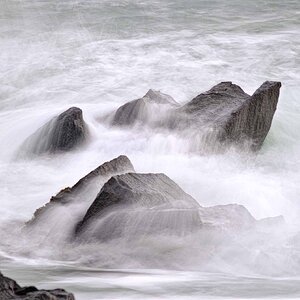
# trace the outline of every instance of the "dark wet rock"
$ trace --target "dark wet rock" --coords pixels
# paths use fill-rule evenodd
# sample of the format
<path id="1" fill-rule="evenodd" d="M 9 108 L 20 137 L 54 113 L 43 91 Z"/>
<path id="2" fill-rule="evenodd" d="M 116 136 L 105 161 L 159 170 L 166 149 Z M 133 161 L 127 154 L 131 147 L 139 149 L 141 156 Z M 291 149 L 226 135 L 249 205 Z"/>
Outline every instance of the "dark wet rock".
<path id="1" fill-rule="evenodd" d="M 73 224 L 78 217 L 82 215 L 95 198 L 103 185 L 111 176 L 118 174 L 123 174 L 129 172 L 134 172 L 134 168 L 127 156 L 122 155 L 101 165 L 82 178 L 72 187 L 68 187 L 60 191 L 57 195 L 52 197 L 46 205 L 36 210 L 32 219 L 27 223 L 28 227 L 36 224 L 40 231 L 43 227 L 47 231 L 52 228 L 57 229 L 64 223 Z M 61 214 L 62 218 L 58 218 Z"/>
<path id="2" fill-rule="evenodd" d="M 3 300 L 61 300 L 76 300 L 73 294 L 69 293 L 62 289 L 46 290 L 38 290 L 35 286 L 21 287 L 13 280 L 4 276 L 0 272 L 0 299 Z"/>
<path id="3" fill-rule="evenodd" d="M 208 91 L 199 95 L 182 107 L 177 110 L 178 115 L 173 121 L 172 126 L 177 128 L 184 129 L 189 128 L 196 129 L 200 132 L 202 131 L 206 140 L 212 143 L 218 142 L 225 146 L 233 144 L 240 145 L 248 144 L 252 150 L 258 150 L 262 145 L 269 131 L 277 105 L 281 83 L 266 81 L 255 92 L 252 96 L 248 95 L 238 86 L 229 82 L 223 82 L 215 86 Z"/>
<path id="4" fill-rule="evenodd" d="M 69 151 L 75 148 L 83 143 L 87 139 L 88 133 L 88 129 L 86 124 L 83 119 L 82 110 L 76 107 L 72 107 L 67 110 L 59 115 L 60 116 L 55 117 L 40 128 L 34 133 L 25 140 L 20 149 L 20 153 L 35 154 L 39 154 L 47 152 L 51 153 Z"/>
<path id="5" fill-rule="evenodd" d="M 186 193 L 174 182 L 170 178 L 163 174 L 147 174 L 129 173 L 127 174 L 114 176 L 107 181 L 81 221 L 77 226 L 76 230 L 76 234 L 84 238 L 108 239 L 112 239 L 123 235 L 127 237 L 136 237 L 140 234 L 145 235 L 151 233 L 182 234 L 190 233 L 201 226 L 201 221 L 198 210 L 200 207 L 196 200 Z"/>
<path id="6" fill-rule="evenodd" d="M 171 108 L 178 107 L 179 105 L 171 96 L 161 93 L 161 92 L 150 89 L 143 97 L 129 102 L 120 107 L 116 112 L 112 121 L 113 125 L 127 126 L 136 124 L 138 122 L 144 124 L 150 121 L 155 121 L 158 116 L 161 117 L 164 111 Z"/>

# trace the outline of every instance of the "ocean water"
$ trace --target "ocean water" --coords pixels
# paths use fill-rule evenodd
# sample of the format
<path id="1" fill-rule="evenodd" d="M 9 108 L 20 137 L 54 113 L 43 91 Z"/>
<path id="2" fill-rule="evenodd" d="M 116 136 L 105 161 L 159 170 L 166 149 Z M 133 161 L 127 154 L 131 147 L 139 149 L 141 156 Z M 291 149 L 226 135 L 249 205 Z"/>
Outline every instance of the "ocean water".
<path id="1" fill-rule="evenodd" d="M 212 0 L 161 1 L 117 0 L 73 0 L 0 0 L 0 251 L 0 270 L 23 284 L 33 284 L 43 288 L 62 287 L 74 292 L 78 300 L 115 299 L 251 299 L 256 298 L 287 299 L 300 297 L 300 239 L 299 235 L 300 153 L 300 2 L 296 0 L 234 0 L 230 1 Z M 214 243 L 207 238 L 191 236 L 180 239 L 162 237 L 132 244 L 112 243 L 74 246 L 59 242 L 65 228 L 49 236 L 27 237 L 20 231 L 25 221 L 30 219 L 35 209 L 43 205 L 62 188 L 72 185 L 90 170 L 121 154 L 127 154 L 138 172 L 164 172 L 204 206 L 233 203 L 243 204 L 256 219 L 282 215 L 287 225 L 283 228 L 260 236 L 220 236 Z M 282 81 L 281 94 L 272 127 L 261 151 L 255 155 L 232 150 L 220 155 L 200 155 L 190 150 L 199 142 L 149 128 L 129 130 L 109 127 L 105 117 L 127 101 L 141 97 L 151 88 L 168 94 L 182 104 L 221 81 L 233 81 L 251 95 L 266 80 Z M 55 115 L 72 106 L 81 107 L 91 134 L 91 140 L 86 146 L 74 152 L 52 156 L 46 155 L 29 159 L 15 159 L 23 140 Z"/>

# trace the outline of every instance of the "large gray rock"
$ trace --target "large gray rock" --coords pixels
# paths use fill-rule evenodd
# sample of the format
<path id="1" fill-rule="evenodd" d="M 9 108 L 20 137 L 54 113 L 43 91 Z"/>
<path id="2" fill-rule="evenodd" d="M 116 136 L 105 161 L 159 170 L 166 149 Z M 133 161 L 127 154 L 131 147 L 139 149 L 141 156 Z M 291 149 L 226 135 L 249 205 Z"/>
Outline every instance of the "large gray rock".
<path id="1" fill-rule="evenodd" d="M 111 176 L 118 174 L 123 174 L 129 172 L 134 172 L 134 168 L 127 156 L 122 155 L 114 159 L 101 165 L 82 178 L 72 187 L 68 187 L 60 191 L 57 195 L 52 197 L 48 203 L 42 207 L 36 210 L 32 219 L 28 222 L 26 227 L 29 229 L 33 228 L 47 234 L 51 231 L 56 232 L 63 232 L 67 235 L 66 231 L 72 231 L 73 227 L 95 198 L 103 185 Z M 60 230 L 63 226 L 65 230 Z"/>
<path id="2" fill-rule="evenodd" d="M 267 81 L 251 96 L 247 94 L 238 86 L 229 82 L 223 82 L 215 86 L 208 91 L 199 95 L 182 107 L 177 110 L 178 117 L 173 120 L 173 127 L 184 129 L 189 128 L 194 129 L 198 129 L 199 132 L 203 132 L 204 140 L 213 144 L 218 142 L 222 145 L 228 146 L 233 144 L 238 145 L 247 145 L 253 150 L 258 150 L 262 145 L 269 131 L 277 105 L 281 83 Z"/>
<path id="3" fill-rule="evenodd" d="M 201 221 L 198 210 L 200 207 L 196 200 L 186 193 L 174 182 L 170 178 L 163 174 L 147 174 L 129 173 L 127 174 L 114 176 L 107 181 L 81 221 L 77 226 L 76 231 L 76 235 L 86 239 L 93 238 L 102 240 L 121 237 L 130 238 L 136 238 L 141 235 L 146 235 L 151 233 L 184 235 L 200 228 L 202 222 Z"/>
<path id="4" fill-rule="evenodd" d="M 118 108 L 114 116 L 112 123 L 113 125 L 126 126 L 133 125 L 137 123 L 144 124 L 148 122 L 158 122 L 162 116 L 164 112 L 171 108 L 178 107 L 179 105 L 171 96 L 161 93 L 161 92 L 150 89 L 143 97 L 129 102 Z"/>
<path id="5" fill-rule="evenodd" d="M 22 145 L 20 150 L 21 154 L 23 153 L 34 154 L 39 154 L 47 152 L 51 153 L 69 151 L 75 148 L 80 145 L 86 140 L 88 133 L 88 129 L 86 124 L 83 119 L 82 110 L 76 107 L 72 107 L 67 110 L 59 115 L 60 116 L 55 117 L 40 128 L 34 133 L 26 139 Z"/>
<path id="6" fill-rule="evenodd" d="M 73 294 L 69 293 L 62 289 L 46 290 L 38 290 L 35 286 L 21 287 L 13 280 L 4 276 L 0 272 L 0 299 L 3 300 L 22 300 L 20 299 L 27 300 L 76 300 Z"/>

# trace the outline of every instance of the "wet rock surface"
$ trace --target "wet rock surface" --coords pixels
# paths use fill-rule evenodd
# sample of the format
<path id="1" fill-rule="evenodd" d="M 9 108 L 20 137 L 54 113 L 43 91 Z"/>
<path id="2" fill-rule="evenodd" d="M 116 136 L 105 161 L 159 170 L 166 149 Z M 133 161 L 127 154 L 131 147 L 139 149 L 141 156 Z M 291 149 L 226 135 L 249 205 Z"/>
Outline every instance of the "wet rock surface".
<path id="1" fill-rule="evenodd" d="M 139 122 L 140 123 L 144 124 L 151 120 L 155 121 L 155 117 L 157 117 L 157 114 L 162 115 L 163 111 L 172 108 L 180 106 L 172 97 L 166 94 L 150 89 L 143 97 L 129 102 L 121 106 L 116 112 L 113 119 L 112 123 L 113 125 L 126 126 L 133 125 Z"/>
<path id="2" fill-rule="evenodd" d="M 52 198 L 50 202 L 36 211 L 33 219 L 27 224 L 29 229 L 33 228 L 49 238 L 53 237 L 55 243 L 61 242 L 72 241 L 86 242 L 99 241 L 108 241 L 118 239 L 124 241 L 137 240 L 151 235 L 176 236 L 185 236 L 198 231 L 201 236 L 205 235 L 209 232 L 225 232 L 229 233 L 259 229 L 265 231 L 271 226 L 280 224 L 284 221 L 282 217 L 265 219 L 257 221 L 244 206 L 236 204 L 219 205 L 208 207 L 202 207 L 195 199 L 185 192 L 165 174 L 155 173 L 144 174 L 131 172 L 134 171 L 132 164 L 126 156 L 121 156 L 111 161 L 105 163 L 84 177 L 71 188 L 65 189 Z M 60 231 L 64 234 L 59 237 Z"/>
<path id="3" fill-rule="evenodd" d="M 87 139 L 88 133 L 88 128 L 83 118 L 82 109 L 75 107 L 70 108 L 48 122 L 25 140 L 21 147 L 20 152 L 22 154 L 32 154 L 36 155 L 48 152 L 49 153 L 63 152 L 72 150 L 82 144 Z"/>
<path id="4" fill-rule="evenodd" d="M 85 202 L 89 204 L 94 200 L 97 194 L 104 183 L 112 176 L 117 174 L 121 174 L 129 172 L 134 172 L 134 168 L 131 162 L 128 157 L 124 155 L 120 155 L 120 156 L 110 161 L 104 163 L 92 171 L 82 178 L 72 187 L 68 187 L 62 190 L 56 195 L 52 197 L 48 203 L 44 206 L 36 210 L 33 217 L 26 225 L 31 225 L 38 224 L 40 220 L 42 223 L 44 219 L 48 220 L 47 215 L 49 213 L 55 213 L 55 209 L 63 206 L 67 206 L 75 202 Z"/>
<path id="5" fill-rule="evenodd" d="M 208 207 L 203 208 L 199 209 L 202 222 L 207 226 L 210 226 L 216 228 L 230 229 L 253 228 L 257 221 L 249 212 L 244 206 L 236 204 L 228 204 L 226 205 L 219 205 Z"/>
<path id="6" fill-rule="evenodd" d="M 142 233 L 142 234 L 162 232 L 166 231 L 170 234 L 182 234 L 187 232 L 191 232 L 201 226 L 201 221 L 198 211 L 200 207 L 196 200 L 182 190 L 177 184 L 164 174 L 150 174 L 128 173 L 128 174 L 113 176 L 103 187 L 93 203 L 87 211 L 81 222 L 77 225 L 76 232 L 77 235 L 90 231 L 86 235 L 101 239 L 112 238 L 123 234 L 128 236 L 132 236 Z M 95 223 L 100 220 L 100 224 Z"/>
<path id="7" fill-rule="evenodd" d="M 83 217 L 86 211 L 96 197 L 104 183 L 112 176 L 118 174 L 122 174 L 128 172 L 134 172 L 134 169 L 129 159 L 125 156 L 122 155 L 114 159 L 101 165 L 78 181 L 73 187 L 68 187 L 60 191 L 57 195 L 53 196 L 47 204 L 41 207 L 36 210 L 32 219 L 26 223 L 23 229 L 23 233 L 32 237 L 32 243 L 34 238 L 36 238 L 35 242 L 38 243 L 42 236 L 44 240 L 44 244 L 48 243 L 50 247 L 52 243 L 59 244 L 64 244 L 72 239 L 75 226 Z"/>
<path id="8" fill-rule="evenodd" d="M 224 146 L 233 145 L 247 145 L 253 150 L 260 149 L 270 129 L 273 117 L 277 106 L 281 84 L 280 82 L 276 82 L 266 81 L 256 90 L 252 96 L 248 95 L 238 86 L 230 82 L 223 82 L 215 86 L 208 91 L 199 95 L 178 110 L 180 117 L 176 122 L 179 127 L 183 128 L 190 127 L 205 131 L 210 135 L 211 143 L 219 143 Z"/>
<path id="9" fill-rule="evenodd" d="M 44 290 L 40 290 L 33 286 L 21 287 L 16 281 L 4 276 L 0 271 L 0 299 L 3 300 L 75 300 L 74 294 L 69 293 L 62 289 Z"/>
<path id="10" fill-rule="evenodd" d="M 265 81 L 251 96 L 244 92 L 241 87 L 230 82 L 222 82 L 211 88 L 210 90 L 199 95 L 186 104 L 180 107 L 171 97 L 151 90 L 142 98 L 129 102 L 122 106 L 116 111 L 113 122 L 114 125 L 132 125 L 137 122 L 140 124 L 149 124 L 150 116 L 157 121 L 151 125 L 171 130 L 190 138 L 194 140 L 201 140 L 201 148 L 206 152 L 213 151 L 233 145 L 238 146 L 256 151 L 260 149 L 270 129 L 278 101 L 281 84 L 280 82 Z M 151 110 L 151 103 L 160 104 L 157 110 Z"/>
<path id="11" fill-rule="evenodd" d="M 181 235 L 185 235 L 196 231 L 202 229 L 229 231 L 237 232 L 243 230 L 255 230 L 261 223 L 261 221 L 257 221 L 244 206 L 236 204 L 219 205 L 208 207 L 201 207 L 196 200 L 186 193 L 174 182 L 170 178 L 163 174 L 149 174 L 129 173 L 124 175 L 113 176 L 103 187 L 81 221 L 77 225 L 75 233 L 79 239 L 88 240 L 98 239 L 99 240 L 107 240 L 121 237 L 132 238 L 150 234 Z"/>

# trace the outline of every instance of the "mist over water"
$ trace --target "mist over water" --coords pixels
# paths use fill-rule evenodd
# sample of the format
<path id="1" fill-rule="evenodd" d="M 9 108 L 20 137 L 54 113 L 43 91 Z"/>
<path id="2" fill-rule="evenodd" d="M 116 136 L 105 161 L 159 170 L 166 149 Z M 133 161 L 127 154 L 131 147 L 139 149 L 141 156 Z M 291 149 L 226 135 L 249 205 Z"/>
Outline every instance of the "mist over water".
<path id="1" fill-rule="evenodd" d="M 41 287 L 62 287 L 74 292 L 79 299 L 205 299 L 221 297 L 238 298 L 299 298 L 300 252 L 299 222 L 300 166 L 300 72 L 300 4 L 298 0 L 279 1 L 275 0 L 191 1 L 140 1 L 136 0 L 96 1 L 48 1 L 0 0 L 0 196 L 0 270 L 24 284 L 34 284 Z M 193 235 L 180 239 L 168 237 L 127 242 L 118 240 L 106 243 L 73 246 L 64 241 L 67 229 L 43 235 L 29 237 L 19 233 L 24 223 L 29 220 L 36 209 L 49 201 L 50 197 L 66 186 L 71 186 L 91 170 L 122 153 L 130 158 L 137 172 L 154 172 L 165 173 L 204 206 L 234 203 L 243 204 L 256 219 L 283 215 L 288 226 L 277 231 L 255 237 L 245 235 L 237 240 L 232 236 L 220 236 L 214 241 Z M 143 96 L 151 88 L 170 95 L 182 104 L 222 81 L 232 81 L 251 95 L 266 80 L 282 81 L 282 87 L 278 106 L 271 129 L 261 151 L 256 154 L 243 153 L 233 149 L 225 153 L 200 156 L 194 150 L 200 142 L 153 128 L 122 129 L 109 126 L 107 116 L 126 102 Z M 20 145 L 38 128 L 71 106 L 81 107 L 90 131 L 90 141 L 82 148 L 70 153 L 17 159 Z"/>

